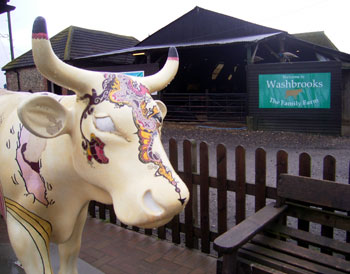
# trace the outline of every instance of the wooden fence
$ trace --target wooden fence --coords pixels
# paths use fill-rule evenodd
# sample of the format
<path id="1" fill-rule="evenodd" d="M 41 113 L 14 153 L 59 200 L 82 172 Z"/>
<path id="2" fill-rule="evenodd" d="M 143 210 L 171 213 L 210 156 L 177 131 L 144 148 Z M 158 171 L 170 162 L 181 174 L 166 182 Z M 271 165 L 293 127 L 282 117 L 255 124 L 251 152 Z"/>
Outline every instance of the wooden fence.
<path id="1" fill-rule="evenodd" d="M 176 217 L 168 224 L 155 230 L 149 229 L 141 230 L 148 235 L 155 235 L 161 239 L 168 239 L 177 244 L 183 243 L 189 248 L 197 248 L 206 253 L 212 253 L 211 244 L 216 237 L 228 230 L 228 217 L 228 207 L 227 198 L 229 192 L 235 192 L 235 224 L 241 223 L 247 216 L 246 200 L 248 195 L 254 196 L 254 211 L 258 210 L 265 206 L 267 199 L 276 199 L 276 188 L 268 186 L 266 176 L 267 172 L 266 163 L 266 151 L 261 148 L 255 150 L 255 182 L 246 182 L 246 150 L 240 145 L 235 150 L 235 158 L 236 180 L 227 179 L 227 151 L 225 145 L 219 144 L 216 149 L 216 159 L 217 177 L 209 177 L 209 155 L 208 144 L 204 142 L 199 144 L 199 172 L 193 172 L 193 166 L 197 161 L 192 142 L 188 140 L 183 141 L 183 171 L 178 171 L 178 143 L 173 139 L 169 139 L 169 158 L 174 168 L 185 182 L 190 192 L 191 198 L 186 206 L 184 214 Z M 118 221 L 114 213 L 113 206 L 101 204 L 93 201 L 90 205 L 89 210 L 91 216 L 106 219 L 112 223 L 127 227 Z M 336 162 L 334 157 L 328 155 L 323 160 L 323 179 L 335 181 L 336 175 Z M 276 156 L 276 175 L 288 172 L 288 153 L 280 149 Z M 299 175 L 311 177 L 311 156 L 302 152 L 299 156 Z M 216 203 L 217 225 L 210 226 L 210 214 L 213 214 L 210 203 Z M 216 200 L 210 200 L 209 198 L 212 191 L 216 191 Z M 298 227 L 308 226 L 308 222 L 298 221 Z M 348 232 L 345 239 L 350 243 L 350 232 Z M 141 231 L 136 227 L 131 227 L 135 231 Z M 199 217 L 196 212 L 200 212 Z"/>

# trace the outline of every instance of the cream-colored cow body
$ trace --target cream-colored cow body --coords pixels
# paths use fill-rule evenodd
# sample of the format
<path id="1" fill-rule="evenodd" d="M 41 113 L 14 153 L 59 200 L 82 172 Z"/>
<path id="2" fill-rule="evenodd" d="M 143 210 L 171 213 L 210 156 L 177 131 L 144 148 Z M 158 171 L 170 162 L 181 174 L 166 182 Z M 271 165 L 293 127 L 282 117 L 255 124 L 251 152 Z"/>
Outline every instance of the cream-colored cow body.
<path id="1" fill-rule="evenodd" d="M 76 96 L 56 96 L 48 93 L 32 94 L 0 90 L 0 177 L 2 190 L 0 209 L 5 217 L 12 246 L 27 273 L 52 273 L 48 251 L 50 242 L 58 243 L 60 258 L 60 273 L 77 273 L 76 262 L 80 247 L 81 236 L 86 217 L 89 200 L 94 200 L 104 203 L 113 203 L 116 214 L 123 223 L 148 228 L 160 226 L 168 222 L 183 209 L 190 197 L 185 185 L 173 169 L 162 147 L 160 136 L 162 121 L 166 113 L 166 106 L 159 101 L 153 100 L 150 93 L 164 88 L 176 74 L 178 66 L 178 56 L 175 48 L 170 49 L 167 61 L 162 70 L 154 75 L 142 78 L 131 77 L 121 74 L 92 72 L 69 66 L 58 59 L 54 54 L 47 36 L 45 20 L 39 16 L 33 24 L 33 55 L 38 70 L 48 79 L 75 92 Z"/>

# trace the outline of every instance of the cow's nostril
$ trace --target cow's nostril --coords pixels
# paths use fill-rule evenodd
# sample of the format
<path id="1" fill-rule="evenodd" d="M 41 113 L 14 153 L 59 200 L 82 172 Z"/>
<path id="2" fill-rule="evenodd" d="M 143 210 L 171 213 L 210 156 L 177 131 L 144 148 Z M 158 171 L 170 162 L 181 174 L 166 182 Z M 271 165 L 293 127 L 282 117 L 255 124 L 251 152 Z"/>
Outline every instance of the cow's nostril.
<path id="1" fill-rule="evenodd" d="M 143 198 L 143 202 L 146 207 L 148 210 L 152 211 L 152 214 L 155 215 L 160 216 L 164 211 L 162 207 L 154 200 L 152 194 L 150 190 L 149 190 L 144 194 Z"/>

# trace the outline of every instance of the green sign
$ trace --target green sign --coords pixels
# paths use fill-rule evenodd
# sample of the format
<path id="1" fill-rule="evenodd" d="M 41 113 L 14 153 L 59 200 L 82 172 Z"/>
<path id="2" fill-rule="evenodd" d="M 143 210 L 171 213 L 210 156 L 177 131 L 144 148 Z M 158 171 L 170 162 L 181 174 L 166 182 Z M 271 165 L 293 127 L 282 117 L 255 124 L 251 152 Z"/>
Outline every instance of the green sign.
<path id="1" fill-rule="evenodd" d="M 265 74 L 259 75 L 259 108 L 330 108 L 331 88 L 331 73 L 300 73 L 298 74 Z"/>
<path id="2" fill-rule="evenodd" d="M 121 72 L 121 73 L 132 76 L 139 77 L 144 77 L 144 71 L 130 71 L 128 72 Z"/>

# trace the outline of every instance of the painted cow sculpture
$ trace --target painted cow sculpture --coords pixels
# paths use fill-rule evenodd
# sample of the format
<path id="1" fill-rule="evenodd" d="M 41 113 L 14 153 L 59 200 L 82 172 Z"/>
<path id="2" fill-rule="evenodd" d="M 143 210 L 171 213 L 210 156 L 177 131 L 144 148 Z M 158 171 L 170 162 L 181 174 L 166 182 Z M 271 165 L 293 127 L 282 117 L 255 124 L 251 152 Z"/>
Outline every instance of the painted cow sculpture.
<path id="1" fill-rule="evenodd" d="M 145 77 L 132 77 L 122 74 L 93 72 L 73 67 L 59 60 L 53 52 L 48 38 L 45 21 L 41 16 L 34 21 L 32 41 L 34 61 L 38 69 L 46 78 L 59 85 L 75 92 L 75 96 L 57 96 L 47 93 L 31 94 L 0 90 L 0 150 L 1 210 L 6 220 L 10 240 L 17 256 L 27 273 L 52 273 L 49 256 L 49 242 L 58 243 L 60 259 L 60 273 L 77 273 L 76 262 L 80 247 L 82 230 L 87 216 L 88 202 L 92 200 L 114 205 L 115 213 L 123 223 L 148 228 L 157 227 L 168 222 L 183 209 L 189 198 L 189 193 L 184 183 L 172 168 L 161 143 L 160 132 L 166 109 L 162 102 L 153 100 L 150 94 L 163 88 L 175 77 L 178 67 L 178 56 L 175 48 L 171 48 L 165 65 L 158 73 Z"/>

